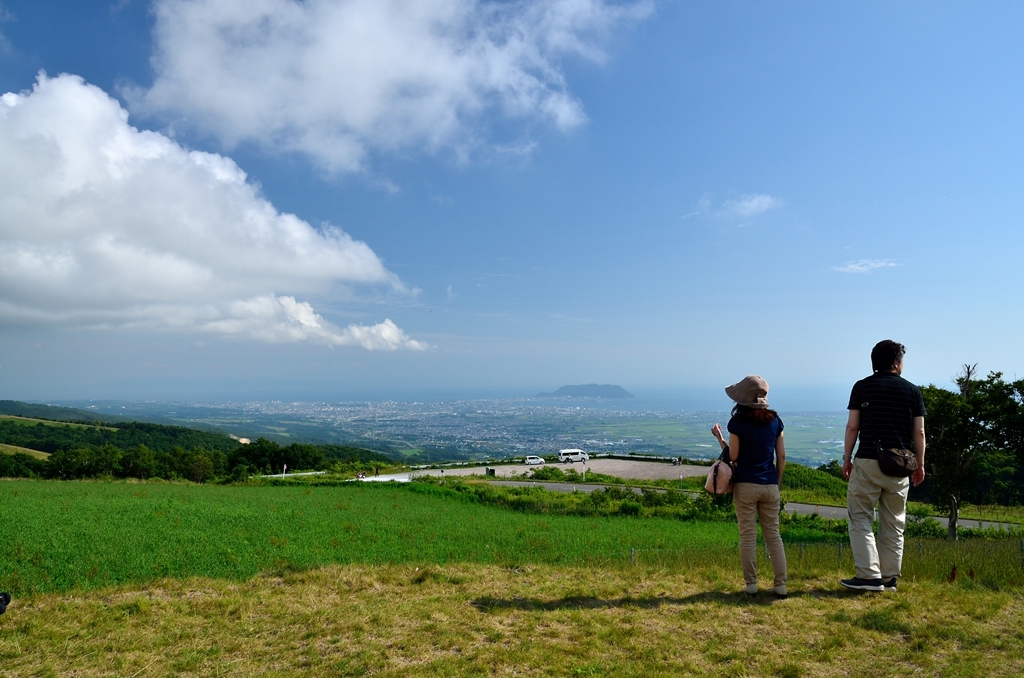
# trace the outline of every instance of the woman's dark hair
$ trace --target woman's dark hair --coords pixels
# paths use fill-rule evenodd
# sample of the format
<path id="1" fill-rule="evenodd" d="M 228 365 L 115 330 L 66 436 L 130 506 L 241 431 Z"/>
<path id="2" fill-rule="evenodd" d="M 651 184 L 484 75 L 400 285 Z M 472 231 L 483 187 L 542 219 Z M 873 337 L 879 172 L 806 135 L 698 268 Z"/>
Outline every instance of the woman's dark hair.
<path id="1" fill-rule="evenodd" d="M 774 420 L 778 415 L 776 411 L 769 409 L 761 409 L 748 407 L 737 403 L 734 407 L 731 413 L 733 417 L 737 417 L 750 420 L 759 425 L 767 424 Z"/>

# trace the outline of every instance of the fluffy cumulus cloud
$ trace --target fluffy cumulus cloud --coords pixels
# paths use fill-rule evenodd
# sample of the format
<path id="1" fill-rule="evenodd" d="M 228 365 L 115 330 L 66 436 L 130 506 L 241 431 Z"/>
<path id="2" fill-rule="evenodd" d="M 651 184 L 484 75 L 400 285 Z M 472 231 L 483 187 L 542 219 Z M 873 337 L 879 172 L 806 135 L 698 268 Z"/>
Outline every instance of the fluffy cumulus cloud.
<path id="1" fill-rule="evenodd" d="M 162 114 L 218 136 L 228 147 L 243 140 L 307 154 L 329 169 L 348 172 L 362 168 L 370 151 L 449 148 L 463 155 L 482 139 L 481 120 L 491 112 L 514 118 L 546 119 L 564 131 L 586 120 L 580 102 L 569 92 L 559 65 L 567 56 L 601 62 L 605 57 L 601 44 L 618 25 L 645 17 L 652 12 L 651 0 L 616 5 L 606 0 L 270 0 L 156 0 L 155 82 L 149 90 L 127 92 L 137 110 Z"/>
<path id="2" fill-rule="evenodd" d="M 230 158 L 187 150 L 165 136 L 130 127 L 127 112 L 103 91 L 67 74 L 51 79 L 42 75 L 31 92 L 0 96 L 0 325 L 49 324 L 88 326 L 147 326 L 240 335 L 271 341 L 313 341 L 331 345 L 356 345 L 371 349 L 424 349 L 389 320 L 376 325 L 339 328 L 292 295 L 342 294 L 370 285 L 402 295 L 408 292 L 368 246 L 329 226 L 317 229 L 293 215 L 278 213 Z"/>
<path id="3" fill-rule="evenodd" d="M 873 260 L 864 259 L 856 261 L 849 262 L 841 266 L 832 267 L 835 272 L 848 273 L 865 274 L 877 269 L 895 267 L 899 265 L 895 262 L 888 259 L 877 259 Z"/>

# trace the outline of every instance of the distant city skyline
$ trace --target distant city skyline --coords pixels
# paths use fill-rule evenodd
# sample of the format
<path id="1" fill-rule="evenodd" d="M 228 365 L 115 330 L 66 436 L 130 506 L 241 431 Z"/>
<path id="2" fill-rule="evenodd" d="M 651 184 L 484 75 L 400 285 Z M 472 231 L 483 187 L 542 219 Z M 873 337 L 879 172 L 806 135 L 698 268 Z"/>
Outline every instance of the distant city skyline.
<path id="1" fill-rule="evenodd" d="M 40 401 L 96 399 L 226 401 L 521 397 L 571 384 L 616 384 L 637 395 L 717 403 L 723 386 L 754 372 L 767 378 L 778 401 L 830 412 L 843 407 L 852 382 L 870 372 L 870 346 L 888 337 L 908 345 L 906 378 L 947 387 L 965 361 L 1014 379 L 1024 377 L 1024 312 L 1017 300 L 1022 251 L 1024 8 L 1017 3 L 785 4 L 592 0 L 462 1 L 334 0 L 233 3 L 222 0 L 0 0 L 0 398 Z"/>

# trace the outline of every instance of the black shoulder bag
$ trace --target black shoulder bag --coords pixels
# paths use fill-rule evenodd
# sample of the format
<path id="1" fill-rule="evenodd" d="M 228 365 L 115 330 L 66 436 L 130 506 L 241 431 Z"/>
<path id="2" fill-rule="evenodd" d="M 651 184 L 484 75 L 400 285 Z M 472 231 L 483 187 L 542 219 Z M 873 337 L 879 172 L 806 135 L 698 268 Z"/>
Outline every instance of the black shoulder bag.
<path id="1" fill-rule="evenodd" d="M 879 445 L 878 456 L 878 462 L 880 470 L 884 474 L 892 477 L 903 478 L 912 476 L 918 467 L 916 456 L 913 451 L 904 449 L 896 448 L 883 449 Z"/>

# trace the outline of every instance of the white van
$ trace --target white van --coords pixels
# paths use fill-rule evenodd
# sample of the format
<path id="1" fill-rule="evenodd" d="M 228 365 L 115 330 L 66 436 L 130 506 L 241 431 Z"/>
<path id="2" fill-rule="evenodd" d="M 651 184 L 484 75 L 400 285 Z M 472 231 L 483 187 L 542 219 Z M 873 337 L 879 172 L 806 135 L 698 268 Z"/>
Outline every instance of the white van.
<path id="1" fill-rule="evenodd" d="M 585 462 L 589 460 L 589 455 L 581 449 L 573 448 L 568 449 L 559 450 L 558 461 L 561 463 L 573 463 L 579 461 Z"/>

